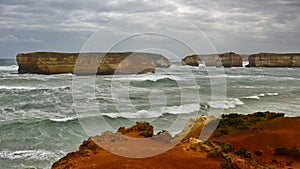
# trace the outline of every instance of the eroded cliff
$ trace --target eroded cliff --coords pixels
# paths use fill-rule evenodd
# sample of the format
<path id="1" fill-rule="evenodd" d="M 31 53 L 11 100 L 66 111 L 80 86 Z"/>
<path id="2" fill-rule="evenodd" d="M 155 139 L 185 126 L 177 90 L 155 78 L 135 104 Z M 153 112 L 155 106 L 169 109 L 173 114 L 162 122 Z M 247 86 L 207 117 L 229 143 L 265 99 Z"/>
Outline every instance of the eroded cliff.
<path id="1" fill-rule="evenodd" d="M 271 53 L 260 53 L 251 55 L 248 57 L 249 61 L 249 65 L 246 66 L 248 67 L 300 67 L 300 54 L 298 53 L 289 53 L 285 54 Z"/>
<path id="2" fill-rule="evenodd" d="M 218 54 L 206 55 L 193 55 L 187 56 L 183 59 L 182 60 L 182 64 L 185 65 L 197 66 L 199 65 L 199 61 L 203 61 L 206 66 L 227 67 L 242 67 L 242 60 L 241 56 L 235 53 L 231 52 L 227 53 Z"/>
<path id="3" fill-rule="evenodd" d="M 133 74 L 146 73 L 150 72 L 154 73 L 156 67 L 169 67 L 171 64 L 168 59 L 163 56 L 159 54 L 126 52 L 120 53 L 67 53 L 45 52 L 35 52 L 31 53 L 25 53 L 17 54 L 17 62 L 19 66 L 18 73 L 54 74 L 66 73 L 85 74 L 96 74 L 100 75 L 119 74 Z"/>

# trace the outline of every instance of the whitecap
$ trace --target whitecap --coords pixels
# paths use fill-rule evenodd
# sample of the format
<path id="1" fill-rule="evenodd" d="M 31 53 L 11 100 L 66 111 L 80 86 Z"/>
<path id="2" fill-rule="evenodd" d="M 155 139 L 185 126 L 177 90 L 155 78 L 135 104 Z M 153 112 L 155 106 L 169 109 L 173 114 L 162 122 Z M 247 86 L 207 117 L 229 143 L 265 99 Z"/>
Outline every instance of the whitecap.
<path id="1" fill-rule="evenodd" d="M 57 159 L 58 157 L 58 155 L 57 155 L 53 152 L 48 151 L 44 150 L 23 150 L 19 151 L 0 151 L 0 158 L 13 159 L 22 159 L 31 160 L 35 159 L 38 160 L 42 160 Z"/>
<path id="2" fill-rule="evenodd" d="M 199 110 L 200 109 L 200 105 L 198 104 L 186 104 L 184 105 L 176 106 L 166 107 L 166 108 L 165 112 L 169 114 L 188 114 Z"/>
<path id="3" fill-rule="evenodd" d="M 54 87 L 40 87 L 24 86 L 0 86 L 0 90 L 57 90 L 66 89 L 70 89 L 70 86 L 66 86 Z"/>
<path id="4" fill-rule="evenodd" d="M 234 108 L 239 105 L 243 105 L 245 103 L 240 100 L 236 98 L 230 98 L 226 100 L 214 101 L 208 102 L 208 105 L 213 108 L 225 109 Z"/>
<path id="5" fill-rule="evenodd" d="M 109 116 L 107 117 L 114 118 L 124 118 L 135 119 L 139 119 L 146 118 L 144 119 L 156 118 L 162 116 L 162 113 L 148 111 L 146 110 L 140 110 L 135 113 L 124 112 L 114 113 L 104 113 L 101 115 Z"/>
<path id="6" fill-rule="evenodd" d="M 200 105 L 198 104 L 184 104 L 186 105 L 177 106 L 163 107 L 154 111 L 155 110 L 148 111 L 150 110 L 138 110 L 137 112 L 133 113 L 128 112 L 110 113 L 103 113 L 101 114 L 112 118 L 128 118 L 132 119 L 151 118 L 156 118 L 160 117 L 164 114 L 187 114 L 192 113 L 196 111 L 199 111 L 200 107 Z"/>
<path id="7" fill-rule="evenodd" d="M 242 98 L 247 99 L 254 99 L 259 100 L 261 98 L 259 96 L 255 95 L 251 96 L 246 96 Z"/>
<path id="8" fill-rule="evenodd" d="M 0 71 L 17 71 L 19 67 L 16 65 L 12 65 L 8 66 L 0 66 Z"/>
<path id="9" fill-rule="evenodd" d="M 121 76 L 123 77 L 118 76 L 114 76 L 114 77 L 108 79 L 107 77 L 106 80 L 111 80 L 115 81 L 113 80 L 128 81 L 150 81 L 157 82 L 159 80 L 168 79 L 176 81 L 181 80 L 182 80 L 181 78 L 177 76 L 167 75 L 160 75 L 150 74 L 147 74 L 143 75 L 127 76 Z"/>
<path id="10" fill-rule="evenodd" d="M 271 96 L 276 96 L 280 94 L 278 93 L 266 93 L 266 95 Z"/>
<path id="11" fill-rule="evenodd" d="M 77 119 L 77 117 L 67 117 L 65 118 L 54 118 L 50 119 L 50 121 L 57 122 L 66 122 L 71 121 Z"/>

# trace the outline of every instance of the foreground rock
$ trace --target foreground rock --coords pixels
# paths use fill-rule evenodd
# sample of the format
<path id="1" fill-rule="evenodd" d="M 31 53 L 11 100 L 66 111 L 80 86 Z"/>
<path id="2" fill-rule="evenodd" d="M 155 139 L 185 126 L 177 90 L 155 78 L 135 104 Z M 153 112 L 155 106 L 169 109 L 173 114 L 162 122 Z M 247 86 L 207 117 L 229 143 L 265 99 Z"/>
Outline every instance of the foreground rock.
<path id="1" fill-rule="evenodd" d="M 153 134 L 153 128 L 149 123 L 137 122 L 132 128 L 120 128 L 117 133 L 106 132 L 99 136 L 91 137 L 80 146 L 77 152 L 70 153 L 52 165 L 52 169 L 81 168 L 123 168 L 127 169 L 136 168 L 153 168 L 157 169 L 170 168 L 184 168 L 191 169 L 202 168 L 206 169 L 225 168 L 239 169 L 272 168 L 300 168 L 300 132 L 300 117 L 283 117 L 283 114 L 279 114 L 268 112 L 259 112 L 251 115 L 239 115 L 237 114 L 223 115 L 217 128 L 209 140 L 203 142 L 198 139 L 199 135 L 205 123 L 210 124 L 207 120 L 213 122 L 216 118 L 199 117 L 189 120 L 184 130 L 173 138 L 165 130 L 156 135 Z M 111 151 L 117 147 L 122 151 L 130 150 L 131 152 L 141 148 L 145 153 L 165 148 L 180 138 L 179 144 L 174 145 L 167 151 L 158 155 L 145 158 L 131 158 L 119 156 L 101 148 L 97 145 L 118 145 L 109 149 Z M 143 146 L 138 146 L 140 141 Z"/>
<path id="2" fill-rule="evenodd" d="M 199 65 L 199 61 L 203 61 L 206 66 L 227 67 L 242 67 L 242 60 L 241 56 L 235 53 L 231 52 L 227 53 L 211 55 L 206 55 L 208 56 L 202 55 L 192 55 L 188 56 L 183 59 L 182 60 L 182 64 L 185 65 L 197 66 Z"/>
<path id="3" fill-rule="evenodd" d="M 258 53 L 260 54 L 255 54 L 251 55 L 248 57 L 249 63 L 250 64 L 246 66 L 248 67 L 300 67 L 300 54 L 298 53 L 281 54 L 271 53 Z"/>
<path id="4" fill-rule="evenodd" d="M 108 75 L 116 73 L 117 74 L 133 74 L 146 73 L 150 72 L 154 73 L 156 67 L 169 67 L 170 63 L 168 59 L 159 54 L 143 53 L 134 53 L 130 52 L 118 53 L 68 53 L 43 52 L 36 52 L 32 53 L 25 53 L 17 54 L 17 62 L 19 66 L 18 73 L 54 74 L 66 73 L 85 74 L 89 74 Z"/>

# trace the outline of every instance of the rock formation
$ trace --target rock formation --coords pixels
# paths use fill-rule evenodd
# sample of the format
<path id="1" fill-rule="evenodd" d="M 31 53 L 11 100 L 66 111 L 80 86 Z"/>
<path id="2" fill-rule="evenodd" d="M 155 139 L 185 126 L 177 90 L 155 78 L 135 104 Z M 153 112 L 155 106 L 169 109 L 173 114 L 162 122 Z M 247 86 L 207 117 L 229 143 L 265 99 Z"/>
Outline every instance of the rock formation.
<path id="1" fill-rule="evenodd" d="M 300 54 L 298 53 L 281 54 L 271 53 L 258 53 L 260 54 L 255 54 L 251 55 L 248 57 L 249 63 L 250 64 L 246 66 L 248 67 L 300 67 Z"/>
<path id="2" fill-rule="evenodd" d="M 199 66 L 199 63 L 200 59 L 198 55 L 189 55 L 191 56 L 187 56 L 183 59 L 182 60 L 182 65 L 198 66 Z"/>
<path id="3" fill-rule="evenodd" d="M 151 72 L 154 73 L 156 67 L 169 67 L 170 63 L 168 59 L 159 54 L 143 53 L 134 53 L 130 52 L 118 53 L 66 53 L 44 52 L 36 52 L 32 53 L 25 53 L 17 54 L 17 62 L 19 66 L 19 73 L 53 74 L 65 73 L 86 74 L 96 74 L 100 75 L 119 74 L 135 74 Z"/>
<path id="4" fill-rule="evenodd" d="M 238 54 L 231 52 L 227 53 L 220 54 L 204 55 L 191 55 L 187 56 L 183 59 L 182 60 L 182 64 L 185 65 L 197 66 L 199 65 L 199 61 L 203 61 L 206 66 L 227 67 L 242 67 L 242 58 Z"/>
<path id="5" fill-rule="evenodd" d="M 210 119 L 212 117 L 197 117 L 190 120 L 183 131 L 174 137 L 172 137 L 165 131 L 155 135 L 153 133 L 153 128 L 149 123 L 143 122 L 137 122 L 133 127 L 127 128 L 119 128 L 118 133 L 105 132 L 100 136 L 91 137 L 82 143 L 78 151 L 68 154 L 52 165 L 52 169 L 83 168 L 124 168 L 128 169 L 135 168 L 155 168 L 159 169 L 166 168 L 185 168 L 189 169 L 204 168 L 208 169 L 215 168 L 234 168 L 251 169 L 256 168 L 260 169 L 271 168 L 300 168 L 300 145 L 299 141 L 300 137 L 299 131 L 300 125 L 300 117 L 284 117 L 284 113 L 262 112 L 257 113 L 246 115 L 233 114 L 223 115 L 217 128 L 209 139 L 205 141 L 199 139 L 199 135 L 202 131 L 204 125 L 210 125 L 209 120 L 216 120 L 216 118 Z M 168 151 L 152 156 L 145 158 L 130 158 L 114 154 L 115 150 L 133 152 L 137 149 L 143 149 L 143 153 L 155 151 L 171 144 L 177 137 L 181 140 L 178 145 L 173 145 Z M 108 145 L 106 149 L 101 146 Z"/>
<path id="6" fill-rule="evenodd" d="M 238 54 L 231 52 L 227 53 L 226 53 L 215 55 L 213 55 L 201 58 L 205 63 L 206 66 L 213 66 L 222 67 L 220 66 L 227 67 L 242 67 L 242 58 Z"/>

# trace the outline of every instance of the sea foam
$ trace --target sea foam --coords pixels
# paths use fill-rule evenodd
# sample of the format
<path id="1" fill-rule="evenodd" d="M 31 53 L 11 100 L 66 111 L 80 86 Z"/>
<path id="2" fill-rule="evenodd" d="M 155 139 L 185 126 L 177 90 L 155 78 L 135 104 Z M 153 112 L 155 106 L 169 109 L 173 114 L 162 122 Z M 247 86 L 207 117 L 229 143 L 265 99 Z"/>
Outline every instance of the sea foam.
<path id="1" fill-rule="evenodd" d="M 226 100 L 214 101 L 208 102 L 208 105 L 213 108 L 221 109 L 225 109 L 234 108 L 239 105 L 243 105 L 245 103 L 240 100 L 236 98 L 230 98 Z"/>
<path id="2" fill-rule="evenodd" d="M 0 71 L 17 71 L 19 67 L 16 65 L 12 65 L 8 66 L 0 66 Z"/>
<path id="3" fill-rule="evenodd" d="M 192 113 L 196 111 L 199 111 L 200 107 L 200 105 L 198 104 L 187 104 L 178 106 L 163 107 L 158 110 L 140 110 L 134 113 L 125 112 L 113 113 L 105 113 L 101 114 L 112 118 L 129 118 L 133 119 L 148 118 L 156 118 L 161 116 L 165 114 L 187 114 Z"/>
<path id="4" fill-rule="evenodd" d="M 0 158 L 13 159 L 19 159 L 34 160 L 32 159 L 38 160 L 42 160 L 57 159 L 58 157 L 58 155 L 53 152 L 48 151 L 44 150 L 22 150 L 20 151 L 0 151 Z"/>

